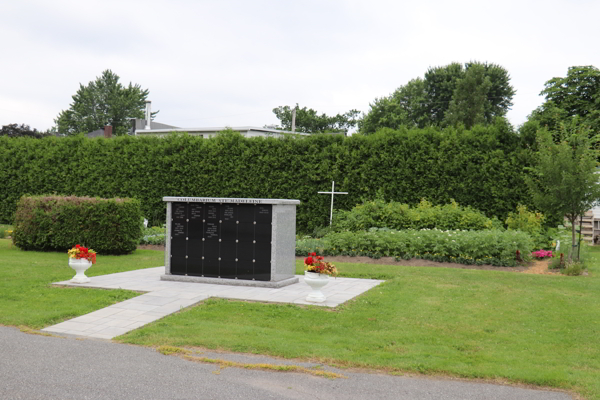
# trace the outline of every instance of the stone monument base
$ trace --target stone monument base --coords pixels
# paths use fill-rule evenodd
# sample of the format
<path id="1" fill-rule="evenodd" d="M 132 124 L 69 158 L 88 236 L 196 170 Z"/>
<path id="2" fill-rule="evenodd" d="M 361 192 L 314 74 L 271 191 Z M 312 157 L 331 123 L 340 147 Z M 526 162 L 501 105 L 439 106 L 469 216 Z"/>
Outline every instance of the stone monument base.
<path id="1" fill-rule="evenodd" d="M 274 288 L 279 288 L 299 282 L 299 278 L 296 276 L 278 281 L 263 281 L 239 279 L 230 279 L 206 277 L 164 274 L 165 275 L 161 275 L 161 280 L 166 281 L 191 282 L 238 286 Z"/>

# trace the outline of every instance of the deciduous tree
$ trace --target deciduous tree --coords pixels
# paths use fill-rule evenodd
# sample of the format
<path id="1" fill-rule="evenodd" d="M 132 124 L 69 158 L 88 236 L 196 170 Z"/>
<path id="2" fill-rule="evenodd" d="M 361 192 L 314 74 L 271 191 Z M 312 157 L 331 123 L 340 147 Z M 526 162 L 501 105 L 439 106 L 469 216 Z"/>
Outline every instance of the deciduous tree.
<path id="1" fill-rule="evenodd" d="M 574 66 L 569 68 L 566 77 L 555 77 L 545 82 L 545 89 L 539 94 L 546 97 L 546 101 L 530 115 L 529 119 L 538 122 L 552 131 L 560 131 L 560 124 L 575 117 L 582 124 L 591 128 L 592 135 L 600 133 L 600 70 L 593 66 Z"/>
<path id="2" fill-rule="evenodd" d="M 338 114 L 334 116 L 328 116 L 324 113 L 320 115 L 315 109 L 299 108 L 297 103 L 295 107 L 296 111 L 295 126 L 297 132 L 314 133 L 341 132 L 346 133 L 357 125 L 358 119 L 360 112 L 357 110 L 351 110 L 343 114 Z M 290 131 L 292 128 L 292 108 L 288 106 L 281 106 L 273 109 L 273 112 L 280 121 L 281 124 L 279 128 Z"/>
<path id="3" fill-rule="evenodd" d="M 556 144 L 551 133 L 545 128 L 538 131 L 538 150 L 536 154 L 537 159 L 535 165 L 529 169 L 533 173 L 525 178 L 534 202 L 539 209 L 547 215 L 562 218 L 566 215 L 572 226 L 572 244 L 576 243 L 576 232 L 575 225 L 578 218 L 593 207 L 594 203 L 600 199 L 600 186 L 596 172 L 596 151 L 591 148 L 589 134 L 586 128 L 574 125 L 570 127 L 561 129 L 572 129 L 561 136 L 565 139 Z M 570 261 L 573 254 L 569 254 Z"/>
<path id="4" fill-rule="evenodd" d="M 102 128 L 107 125 L 113 126 L 113 134 L 122 135 L 127 133 L 129 127 L 128 119 L 133 118 L 144 118 L 145 103 L 149 93 L 148 89 L 142 89 L 140 85 L 131 83 L 127 86 L 123 86 L 119 81 L 120 77 L 110 70 L 105 70 L 99 78 L 85 86 L 81 84 L 79 90 L 72 97 L 73 101 L 68 109 L 60 112 L 55 121 L 59 133 L 69 135 L 81 133 L 87 133 Z M 154 111 L 153 116 L 158 113 Z"/>
<path id="5" fill-rule="evenodd" d="M 0 131 L 0 136 L 17 137 L 30 137 L 41 138 L 52 134 L 49 132 L 40 132 L 35 129 L 31 129 L 29 125 L 23 124 L 11 124 L 7 125 L 4 125 Z"/>
<path id="6" fill-rule="evenodd" d="M 370 111 L 359 123 L 360 131 L 367 134 L 372 133 L 383 127 L 397 129 L 401 126 L 422 128 L 431 124 L 430 115 L 426 109 L 426 95 L 424 81 L 420 78 L 415 78 L 399 88 L 389 96 L 376 99 L 370 106 Z"/>
<path id="7" fill-rule="evenodd" d="M 422 80 L 418 78 L 399 88 L 389 96 L 375 100 L 361 124 L 361 133 L 370 134 L 383 127 L 397 129 L 400 124 L 410 127 L 424 127 L 428 125 L 442 126 L 461 123 L 468 127 L 478 123 L 490 124 L 495 117 L 504 117 L 510 108 L 515 91 L 510 84 L 510 76 L 504 68 L 495 64 L 475 62 L 463 64 L 455 63 L 440 67 L 429 68 Z"/>

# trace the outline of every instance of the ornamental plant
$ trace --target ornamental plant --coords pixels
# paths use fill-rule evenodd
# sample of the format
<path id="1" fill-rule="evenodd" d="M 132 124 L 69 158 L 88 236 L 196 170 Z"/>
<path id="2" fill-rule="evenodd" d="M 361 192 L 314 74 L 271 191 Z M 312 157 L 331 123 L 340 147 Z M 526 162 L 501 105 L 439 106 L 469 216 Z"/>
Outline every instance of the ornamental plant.
<path id="1" fill-rule="evenodd" d="M 435 229 L 411 230 L 396 230 L 377 228 L 372 228 L 368 231 L 356 232 L 337 232 L 328 234 L 322 239 L 323 254 L 328 255 L 366 256 L 374 258 L 393 257 L 400 259 L 422 258 L 432 261 L 482 265 L 511 266 L 517 266 L 516 253 L 518 249 L 522 261 L 526 262 L 531 259 L 531 253 L 535 248 L 533 241 L 527 233 L 520 231 L 502 231 L 493 229 L 477 231 L 451 230 L 443 231 Z"/>
<path id="2" fill-rule="evenodd" d="M 82 259 L 86 259 L 94 264 L 96 263 L 96 255 L 97 253 L 93 250 L 82 246 L 78 244 L 71 248 L 68 252 L 69 258 Z"/>
<path id="3" fill-rule="evenodd" d="M 538 259 L 543 259 L 547 257 L 553 258 L 553 254 L 551 250 L 546 250 L 540 249 L 540 250 L 533 252 L 532 251 L 532 256 Z"/>
<path id="4" fill-rule="evenodd" d="M 304 263 L 307 271 L 322 274 L 337 276 L 338 272 L 335 266 L 329 262 L 325 262 L 323 256 L 317 256 L 315 252 L 311 252 L 304 260 Z"/>

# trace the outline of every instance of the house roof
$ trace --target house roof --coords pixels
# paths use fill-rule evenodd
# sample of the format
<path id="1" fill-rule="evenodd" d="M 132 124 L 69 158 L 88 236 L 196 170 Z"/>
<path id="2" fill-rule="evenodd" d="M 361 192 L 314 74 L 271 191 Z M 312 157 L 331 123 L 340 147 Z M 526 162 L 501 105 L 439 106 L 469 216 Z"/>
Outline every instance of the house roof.
<path id="1" fill-rule="evenodd" d="M 161 129 L 178 128 L 178 127 L 153 121 L 152 120 L 150 124 L 151 130 L 157 129 Z M 135 119 L 135 131 L 141 130 L 145 130 L 146 123 L 146 119 Z"/>
<path id="2" fill-rule="evenodd" d="M 151 130 L 142 129 L 136 130 L 136 134 L 166 134 L 171 132 L 204 133 L 210 133 L 219 132 L 228 129 L 244 133 L 257 132 L 261 132 L 267 134 L 291 134 L 304 136 L 310 134 L 299 132 L 284 131 L 275 129 L 246 126 L 240 127 L 210 127 L 188 128 L 162 129 L 149 129 Z"/>

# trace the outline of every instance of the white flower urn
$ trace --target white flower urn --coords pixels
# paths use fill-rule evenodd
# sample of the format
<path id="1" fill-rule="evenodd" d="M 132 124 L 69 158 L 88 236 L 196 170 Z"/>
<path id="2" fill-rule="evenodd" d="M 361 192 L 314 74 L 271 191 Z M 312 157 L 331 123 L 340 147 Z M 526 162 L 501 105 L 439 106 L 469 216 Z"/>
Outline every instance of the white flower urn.
<path id="1" fill-rule="evenodd" d="M 327 285 L 329 279 L 329 275 L 306 271 L 305 272 L 304 281 L 310 286 L 312 290 L 309 294 L 306 299 L 307 302 L 321 303 L 326 300 L 326 296 L 321 292 L 321 288 Z"/>
<path id="2" fill-rule="evenodd" d="M 92 266 L 92 262 L 85 258 L 79 259 L 73 258 L 69 258 L 69 265 L 74 271 L 75 269 L 76 275 L 69 282 L 76 283 L 86 283 L 90 282 L 90 278 L 85 275 L 85 271 Z"/>

